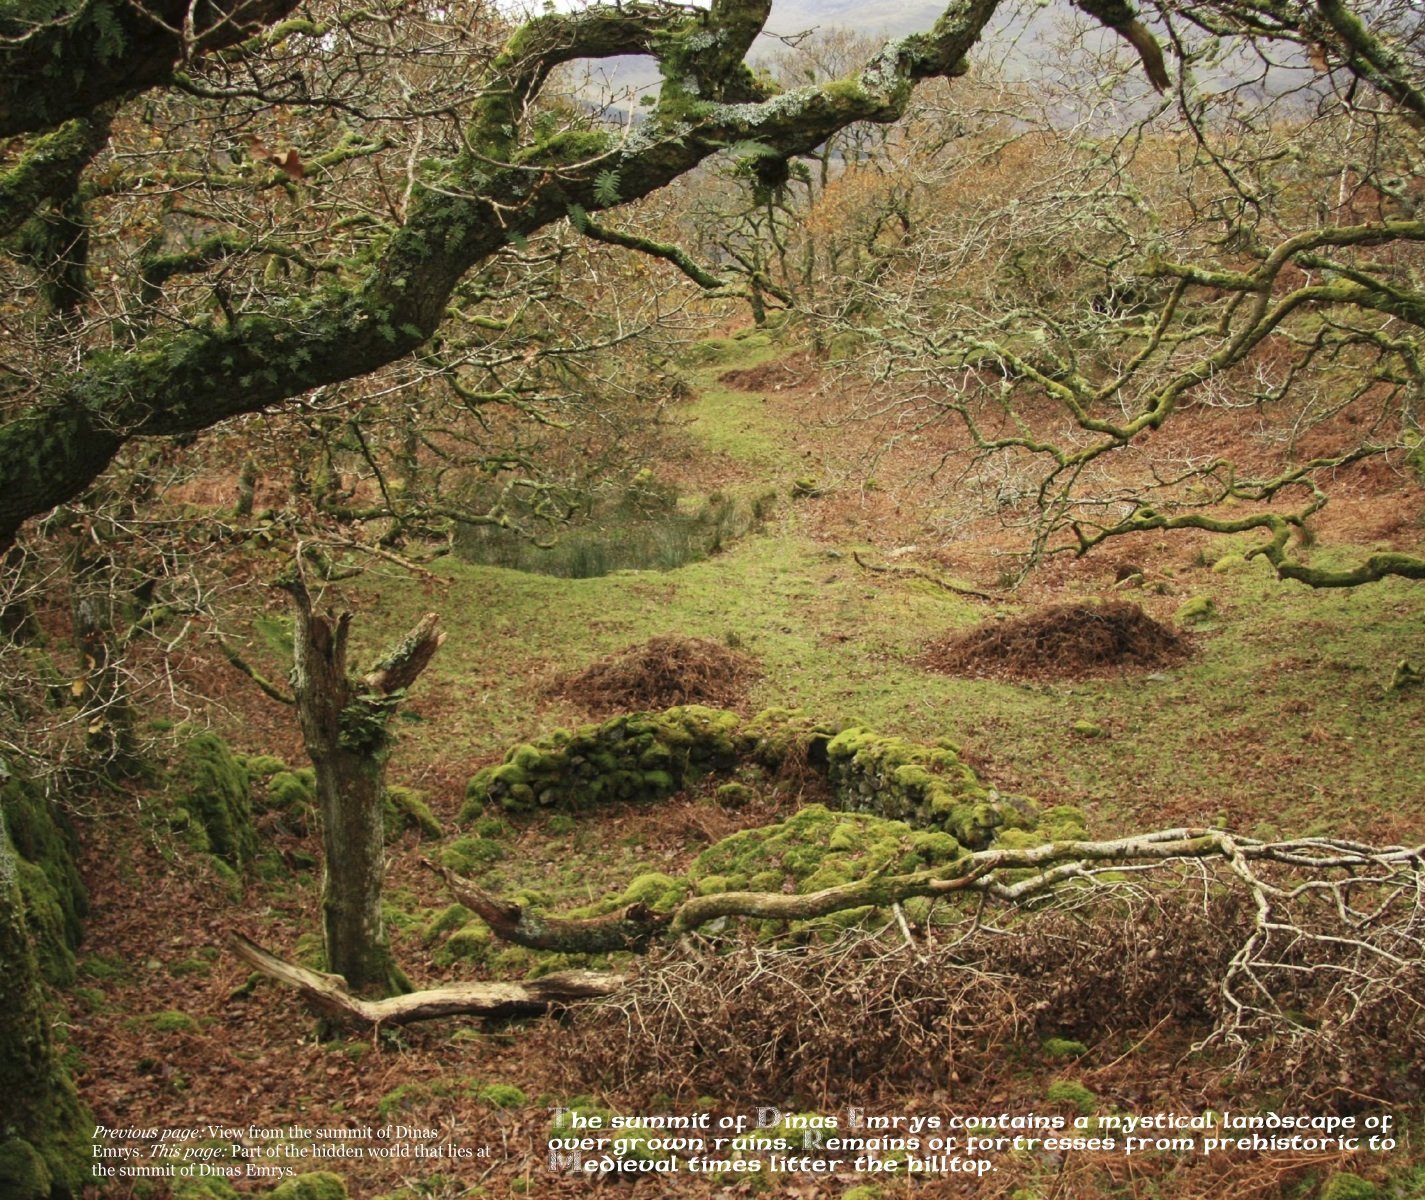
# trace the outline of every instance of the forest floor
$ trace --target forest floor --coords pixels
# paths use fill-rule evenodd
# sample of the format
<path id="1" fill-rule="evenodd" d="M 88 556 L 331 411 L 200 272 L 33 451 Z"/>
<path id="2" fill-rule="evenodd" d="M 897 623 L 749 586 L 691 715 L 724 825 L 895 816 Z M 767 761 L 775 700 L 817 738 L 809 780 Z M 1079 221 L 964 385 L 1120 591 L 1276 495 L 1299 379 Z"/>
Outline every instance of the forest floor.
<path id="1" fill-rule="evenodd" d="M 757 663 L 743 711 L 776 705 L 921 741 L 951 737 L 986 783 L 1043 805 L 1078 805 L 1092 837 L 1180 825 L 1219 825 L 1256 837 L 1328 835 L 1415 845 L 1425 824 L 1425 688 L 1388 690 L 1397 661 L 1425 662 L 1425 587 L 1400 580 L 1327 593 L 1276 580 L 1265 562 L 1240 557 L 1252 540 L 1146 536 L 1080 560 L 1056 559 L 1007 592 L 1024 536 L 1000 506 L 965 498 L 932 470 L 953 446 L 925 430 L 888 446 L 884 427 L 841 420 L 820 366 L 805 352 L 746 331 L 706 343 L 688 372 L 693 395 L 671 411 L 666 473 L 686 494 L 778 495 L 765 523 L 709 558 L 674 569 L 568 580 L 443 559 L 420 579 L 383 565 L 345 589 L 359 662 L 434 609 L 450 637 L 408 700 L 389 779 L 421 791 L 446 833 L 434 842 L 409 831 L 391 845 L 386 905 L 397 956 L 417 987 L 458 978 L 518 978 L 538 965 L 528 950 L 452 954 L 441 919 L 451 902 L 438 878 L 421 865 L 467 832 L 457 826 L 468 777 L 518 743 L 596 718 L 564 680 L 602 659 L 658 636 L 699 637 L 734 647 Z M 82 1093 L 102 1125 L 407 1125 L 489 1153 L 469 1163 L 398 1161 L 338 1164 L 355 1197 L 756 1195 L 837 1197 L 866 1184 L 880 1197 L 1082 1198 L 1313 1197 L 1332 1172 L 1351 1169 L 1399 1200 L 1425 1195 L 1425 1148 L 1405 1140 L 1390 1156 L 1305 1155 L 1274 1163 L 1079 1154 L 1035 1159 L 982 1180 L 791 1176 L 717 1184 L 684 1176 L 622 1177 L 602 1184 L 548 1170 L 549 1109 L 589 1096 L 613 1111 L 690 1110 L 701 1096 L 746 1112 L 759 1104 L 832 1113 L 872 1098 L 886 1111 L 1033 1111 L 1057 1083 L 1079 1084 L 1107 1110 L 1193 1111 L 1243 1095 L 1264 1109 L 1274 1101 L 1226 1060 L 1190 1053 L 1196 1031 L 1168 1020 L 1144 1029 L 1127 1020 L 1069 1063 L 1040 1055 L 1038 1034 L 963 1085 L 934 1062 L 889 1102 L 827 1064 L 821 1093 L 739 1095 L 689 1048 L 683 1079 L 651 1079 L 643 1096 L 607 1091 L 588 1023 L 436 1021 L 379 1037 L 317 1036 L 313 1021 L 273 983 L 245 989 L 246 971 L 224 947 L 231 929 L 295 959 L 311 953 L 318 916 L 318 840 L 310 829 L 268 828 L 271 869 L 234 881 L 182 847 L 162 821 L 162 794 L 99 800 L 81 827 L 92 907 L 68 1033 Z M 717 804 L 711 783 L 657 805 L 539 816 L 486 832 L 497 846 L 475 874 L 492 892 L 533 895 L 556 911 L 611 894 L 650 870 L 676 874 L 704 847 L 737 829 L 781 818 L 818 795 L 815 782 L 790 778 L 735 812 Z M 1185 632 L 1186 654 L 1150 670 L 1109 669 L 1069 678 L 947 674 L 927 667 L 926 649 L 963 629 L 1094 599 L 1131 600 L 1168 628 L 1188 602 L 1210 601 L 1210 618 Z M 1363 547 L 1417 549 L 1425 537 L 1418 484 L 1384 471 L 1342 478 L 1339 499 L 1322 517 L 1312 561 L 1343 559 Z M 199 715 L 240 751 L 304 765 L 292 715 L 214 659 L 183 680 L 206 699 Z M 249 642 L 274 678 L 285 669 L 249 619 L 255 610 L 281 616 L 280 599 L 246 596 Z M 104 1196 L 165 1196 L 163 1184 L 107 1187 Z"/>

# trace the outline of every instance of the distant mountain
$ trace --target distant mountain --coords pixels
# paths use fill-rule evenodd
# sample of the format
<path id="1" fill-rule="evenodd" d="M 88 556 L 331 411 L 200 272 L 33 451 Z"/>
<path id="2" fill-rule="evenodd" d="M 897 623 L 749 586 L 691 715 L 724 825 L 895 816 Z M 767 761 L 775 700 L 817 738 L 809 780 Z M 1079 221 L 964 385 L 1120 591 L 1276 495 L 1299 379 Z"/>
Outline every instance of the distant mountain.
<path id="1" fill-rule="evenodd" d="M 863 33 L 896 36 L 928 28 L 944 10 L 946 5 L 925 0 L 775 0 L 767 27 L 772 34 L 785 35 L 816 27 L 843 26 Z"/>

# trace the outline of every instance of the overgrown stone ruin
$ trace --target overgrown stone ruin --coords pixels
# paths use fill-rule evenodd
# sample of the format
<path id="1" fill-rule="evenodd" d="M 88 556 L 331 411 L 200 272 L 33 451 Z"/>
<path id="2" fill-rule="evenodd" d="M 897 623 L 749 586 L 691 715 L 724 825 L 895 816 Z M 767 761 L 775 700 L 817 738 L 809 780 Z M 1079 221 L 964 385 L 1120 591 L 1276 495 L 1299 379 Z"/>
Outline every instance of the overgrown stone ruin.
<path id="1" fill-rule="evenodd" d="M 482 769 L 470 780 L 460 820 L 469 824 L 489 808 L 516 814 L 544 809 L 575 811 L 611 801 L 657 801 L 708 775 L 726 776 L 743 767 L 773 772 L 807 768 L 825 778 L 829 807 L 903 821 L 920 829 L 945 832 L 971 850 L 986 847 L 1002 828 L 1032 829 L 1037 822 L 1036 809 L 1028 801 L 1003 796 L 986 787 L 949 742 L 930 747 L 856 726 L 841 728 L 817 722 L 798 710 L 768 709 L 749 719 L 728 711 L 687 704 L 658 713 L 634 713 L 572 730 L 557 730 L 543 738 L 511 749 L 502 763 Z"/>

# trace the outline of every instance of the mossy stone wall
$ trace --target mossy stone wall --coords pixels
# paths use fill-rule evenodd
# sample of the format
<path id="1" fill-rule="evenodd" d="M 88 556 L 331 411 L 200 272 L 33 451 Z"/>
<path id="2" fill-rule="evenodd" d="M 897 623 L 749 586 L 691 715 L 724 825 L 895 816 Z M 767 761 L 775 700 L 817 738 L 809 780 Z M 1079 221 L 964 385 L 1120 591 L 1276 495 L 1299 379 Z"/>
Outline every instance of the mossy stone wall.
<path id="1" fill-rule="evenodd" d="M 483 769 L 470 780 L 461 822 L 474 821 L 487 807 L 518 813 L 544 808 L 576 810 L 615 800 L 658 800 L 674 794 L 692 780 L 712 772 L 730 770 L 738 761 L 737 733 L 741 720 L 737 714 L 698 706 L 679 706 L 657 714 L 628 714 L 571 731 L 558 730 L 539 741 L 514 747 L 500 765 Z"/>
<path id="2" fill-rule="evenodd" d="M 611 800 L 657 800 L 672 795 L 697 778 L 751 763 L 774 770 L 793 757 L 827 773 L 834 807 L 902 821 L 921 828 L 944 831 L 971 849 L 987 846 L 1001 827 L 1034 827 L 1033 806 L 989 791 L 950 745 L 925 746 L 858 727 L 836 731 L 813 721 L 797 710 L 769 709 L 752 718 L 700 706 L 681 706 L 659 713 L 626 715 L 571 731 L 559 730 L 545 738 L 513 748 L 501 764 L 480 770 L 470 781 L 460 819 L 468 824 L 488 807 L 517 813 L 545 808 L 576 810 Z"/>

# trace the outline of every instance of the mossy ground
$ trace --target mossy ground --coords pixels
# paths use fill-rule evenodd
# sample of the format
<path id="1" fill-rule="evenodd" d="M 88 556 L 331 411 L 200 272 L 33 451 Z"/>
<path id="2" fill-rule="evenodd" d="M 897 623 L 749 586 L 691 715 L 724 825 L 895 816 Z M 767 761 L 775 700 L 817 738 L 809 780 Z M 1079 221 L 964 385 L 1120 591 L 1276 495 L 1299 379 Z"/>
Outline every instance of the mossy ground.
<path id="1" fill-rule="evenodd" d="M 1224 578 L 1199 568 L 1190 582 L 1195 594 L 1209 589 L 1222 616 L 1183 666 L 1152 675 L 1056 684 L 1015 684 L 934 676 L 911 663 L 927 640 L 981 619 L 985 605 L 862 574 L 844 558 L 832 558 L 791 520 L 776 532 L 749 537 L 716 559 L 667 573 L 564 582 L 450 562 L 440 565 L 442 604 L 465 614 L 414 704 L 439 718 L 407 732 L 412 759 L 456 744 L 472 755 L 489 754 L 585 717 L 571 703 L 539 695 L 544 680 L 650 636 L 675 632 L 718 639 L 732 633 L 761 661 L 765 676 L 752 688 L 753 705 L 784 705 L 924 741 L 951 735 L 999 787 L 1086 805 L 1097 830 L 1137 823 L 1167 810 L 1183 820 L 1212 821 L 1229 804 L 1234 825 L 1250 831 L 1261 821 L 1300 830 L 1323 822 L 1350 833 L 1399 822 L 1399 797 L 1421 794 L 1425 781 L 1410 693 L 1387 693 L 1391 665 L 1406 653 L 1425 658 L 1425 597 L 1409 582 L 1387 582 L 1348 592 L 1315 592 L 1273 579 L 1263 568 Z M 369 582 L 384 598 L 361 632 L 375 641 L 414 616 L 425 598 L 391 604 L 389 586 Z M 1073 735 L 1079 720 L 1099 726 L 1104 736 L 1087 740 Z M 493 644 L 517 678 L 496 668 L 487 651 Z"/>
<path id="2" fill-rule="evenodd" d="M 1142 601 L 1162 621 L 1193 597 L 1210 597 L 1214 614 L 1186 662 L 1163 672 L 1079 682 L 1017 684 L 931 675 L 914 662 L 926 643 L 1004 611 L 1112 591 L 1111 568 L 1056 573 L 1002 604 L 960 596 L 917 579 L 866 572 L 850 556 L 911 534 L 872 529 L 821 459 L 818 437 L 791 400 L 717 385 L 719 373 L 768 361 L 779 351 L 760 335 L 712 345 L 692 372 L 700 393 L 677 413 L 698 456 L 711 457 L 729 487 L 784 497 L 766 525 L 708 559 L 673 570 L 567 580 L 441 559 L 423 585 L 381 566 L 345 588 L 341 599 L 357 608 L 352 654 L 358 664 L 434 608 L 451 635 L 411 695 L 389 771 L 392 783 L 419 791 L 443 834 L 418 819 L 393 831 L 386 901 L 397 955 L 417 981 L 523 975 L 563 964 L 502 946 L 418 864 L 423 855 L 472 874 L 490 891 L 565 912 L 638 899 L 663 909 L 693 891 L 747 885 L 810 888 L 876 863 L 952 852 L 885 818 L 806 807 L 826 798 L 816 780 L 743 762 L 674 796 L 515 813 L 466 808 L 466 781 L 520 747 L 591 720 L 572 698 L 549 694 L 550 681 L 654 635 L 698 636 L 739 645 L 762 664 L 749 708 L 796 708 L 831 733 L 859 727 L 928 748 L 948 739 L 987 796 L 1030 796 L 1039 810 L 1038 828 L 999 830 L 1009 841 L 1220 821 L 1249 833 L 1337 832 L 1394 841 L 1418 834 L 1424 779 L 1422 690 L 1385 691 L 1400 658 L 1425 659 L 1425 588 L 1401 581 L 1327 594 L 1275 581 L 1259 561 L 1216 573 L 1194 544 L 1166 542 L 1148 565 L 1168 589 Z M 215 934 L 184 924 L 158 952 L 109 916 L 110 939 L 80 961 L 90 998 L 79 1040 L 96 1056 L 127 1016 L 169 1010 L 225 1020 L 232 1060 L 184 1063 L 180 1086 L 157 1067 L 187 1035 L 142 1026 L 124 1066 L 98 1064 L 129 1081 L 102 1116 L 137 1121 L 153 1111 L 246 1114 L 251 1104 L 228 1093 L 234 1067 L 255 1072 L 279 1041 L 291 1069 L 274 1077 L 271 1106 L 340 1121 L 374 1119 L 377 1102 L 405 1080 L 426 1089 L 404 1095 L 402 1112 L 415 1124 L 459 1115 L 468 1135 L 495 1128 L 523 1147 L 548 1133 L 548 1066 L 522 1055 L 519 1029 L 436 1026 L 401 1033 L 401 1055 L 331 1053 L 304 1040 L 286 997 L 267 987 L 233 1002 L 230 972 L 171 971 L 170 964 L 197 961 Z M 248 759 L 260 825 L 290 867 L 316 833 L 295 828 L 306 792 L 293 747 L 254 737 L 235 721 L 221 731 Z M 246 909 L 268 938 L 296 956 L 313 929 L 318 872 L 292 869 L 250 883 Z M 1066 1072 L 1104 1096 L 1095 1060 L 1034 1039 L 1023 1048 L 1016 1098 L 1032 1108 Z M 171 885 L 152 878 L 149 893 L 182 923 L 199 910 L 212 930 L 232 923 L 202 879 Z M 544 1166 L 529 1155 L 484 1184 L 489 1195 L 538 1194 Z M 791 498 L 797 479 L 813 475 L 821 495 Z M 169 869 L 133 855 L 128 875 Z M 98 869 L 118 871 L 125 852 L 115 847 Z M 1083 1097 L 1063 1086 L 1054 1095 L 1071 1109 Z M 287 668 L 275 649 L 265 667 L 276 678 Z M 398 1179 L 353 1194 L 393 1192 Z M 441 1194 L 413 1181 L 410 1195 Z M 166 999 L 147 1002 L 157 978 Z"/>

